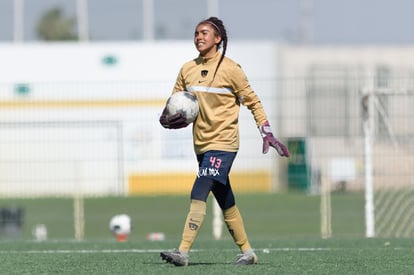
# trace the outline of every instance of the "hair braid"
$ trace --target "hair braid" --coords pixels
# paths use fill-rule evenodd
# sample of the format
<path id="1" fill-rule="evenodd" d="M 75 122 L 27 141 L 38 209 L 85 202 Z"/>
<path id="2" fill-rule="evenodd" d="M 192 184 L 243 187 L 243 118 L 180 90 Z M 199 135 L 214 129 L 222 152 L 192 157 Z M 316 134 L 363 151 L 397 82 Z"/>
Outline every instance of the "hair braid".
<path id="1" fill-rule="evenodd" d="M 221 40 L 217 46 L 219 48 L 220 48 L 222 44 L 222 53 L 219 61 L 216 67 L 213 77 L 213 80 L 225 56 L 226 52 L 228 39 L 226 30 L 223 23 L 219 18 L 215 17 L 211 17 L 199 23 L 199 24 L 206 23 L 212 25 L 215 30 L 216 35 L 217 35 L 221 36 Z"/>

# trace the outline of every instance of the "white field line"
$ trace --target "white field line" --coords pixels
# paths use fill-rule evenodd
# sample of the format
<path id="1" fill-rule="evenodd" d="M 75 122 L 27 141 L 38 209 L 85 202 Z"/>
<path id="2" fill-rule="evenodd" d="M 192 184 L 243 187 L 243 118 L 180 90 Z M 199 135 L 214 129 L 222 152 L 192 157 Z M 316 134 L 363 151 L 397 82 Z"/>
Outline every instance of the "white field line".
<path id="1" fill-rule="evenodd" d="M 62 250 L 57 250 L 0 250 L 0 254 L 59 254 L 57 253 L 64 254 L 83 254 L 106 253 L 159 253 L 166 250 L 164 249 L 99 249 L 101 250 L 96 249 L 68 250 Z M 260 249 L 255 249 L 256 252 L 268 253 L 272 251 L 277 252 L 283 251 L 287 252 L 294 251 L 304 251 L 304 252 L 308 251 L 312 252 L 313 251 L 325 251 L 334 250 L 331 248 L 264 248 Z M 190 252 L 202 252 L 208 250 L 198 249 L 197 250 L 193 250 Z M 227 252 L 235 251 L 235 249 L 224 249 L 223 251 L 229 251 Z"/>

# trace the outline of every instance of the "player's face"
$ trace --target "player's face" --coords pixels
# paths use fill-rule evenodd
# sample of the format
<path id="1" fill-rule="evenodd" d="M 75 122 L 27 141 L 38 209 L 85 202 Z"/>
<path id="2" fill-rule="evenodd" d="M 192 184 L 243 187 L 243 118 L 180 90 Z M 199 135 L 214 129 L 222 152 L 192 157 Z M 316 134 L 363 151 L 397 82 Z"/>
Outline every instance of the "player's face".
<path id="1" fill-rule="evenodd" d="M 216 35 L 213 26 L 207 23 L 203 24 L 198 25 L 195 31 L 194 38 L 194 43 L 201 56 L 205 57 L 206 58 L 211 57 L 215 55 L 217 51 L 217 44 L 221 41 L 221 37 Z"/>

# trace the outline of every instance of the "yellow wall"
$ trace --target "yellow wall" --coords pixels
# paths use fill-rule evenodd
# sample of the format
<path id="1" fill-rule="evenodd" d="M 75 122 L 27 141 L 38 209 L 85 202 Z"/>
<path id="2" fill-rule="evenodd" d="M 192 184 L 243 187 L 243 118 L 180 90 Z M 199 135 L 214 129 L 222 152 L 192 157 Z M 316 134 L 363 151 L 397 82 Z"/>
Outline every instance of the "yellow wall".
<path id="1" fill-rule="evenodd" d="M 184 173 L 168 174 L 158 173 L 156 174 L 130 174 L 128 181 L 128 194 L 131 195 L 154 194 L 189 194 L 191 190 L 195 177 L 195 175 L 191 173 Z M 265 171 L 256 171 L 252 172 L 232 172 L 230 179 L 232 187 L 235 192 L 269 192 L 272 190 L 271 185 L 271 174 Z"/>

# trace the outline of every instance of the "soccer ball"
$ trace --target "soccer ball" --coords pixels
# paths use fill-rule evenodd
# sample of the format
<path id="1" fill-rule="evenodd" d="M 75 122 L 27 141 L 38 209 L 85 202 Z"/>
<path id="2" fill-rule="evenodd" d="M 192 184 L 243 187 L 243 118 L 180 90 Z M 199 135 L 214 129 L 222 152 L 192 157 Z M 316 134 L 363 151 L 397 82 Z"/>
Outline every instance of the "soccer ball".
<path id="1" fill-rule="evenodd" d="M 123 235 L 125 236 L 130 234 L 132 229 L 131 223 L 131 219 L 128 215 L 124 214 L 120 214 L 112 217 L 109 224 L 109 228 L 112 233 L 116 235 Z"/>
<path id="2" fill-rule="evenodd" d="M 184 115 L 188 124 L 194 122 L 199 112 L 199 107 L 198 102 L 195 96 L 188 92 L 183 91 L 179 91 L 172 94 L 167 101 L 166 108 L 167 108 L 168 116 L 174 115 L 180 112 Z"/>

